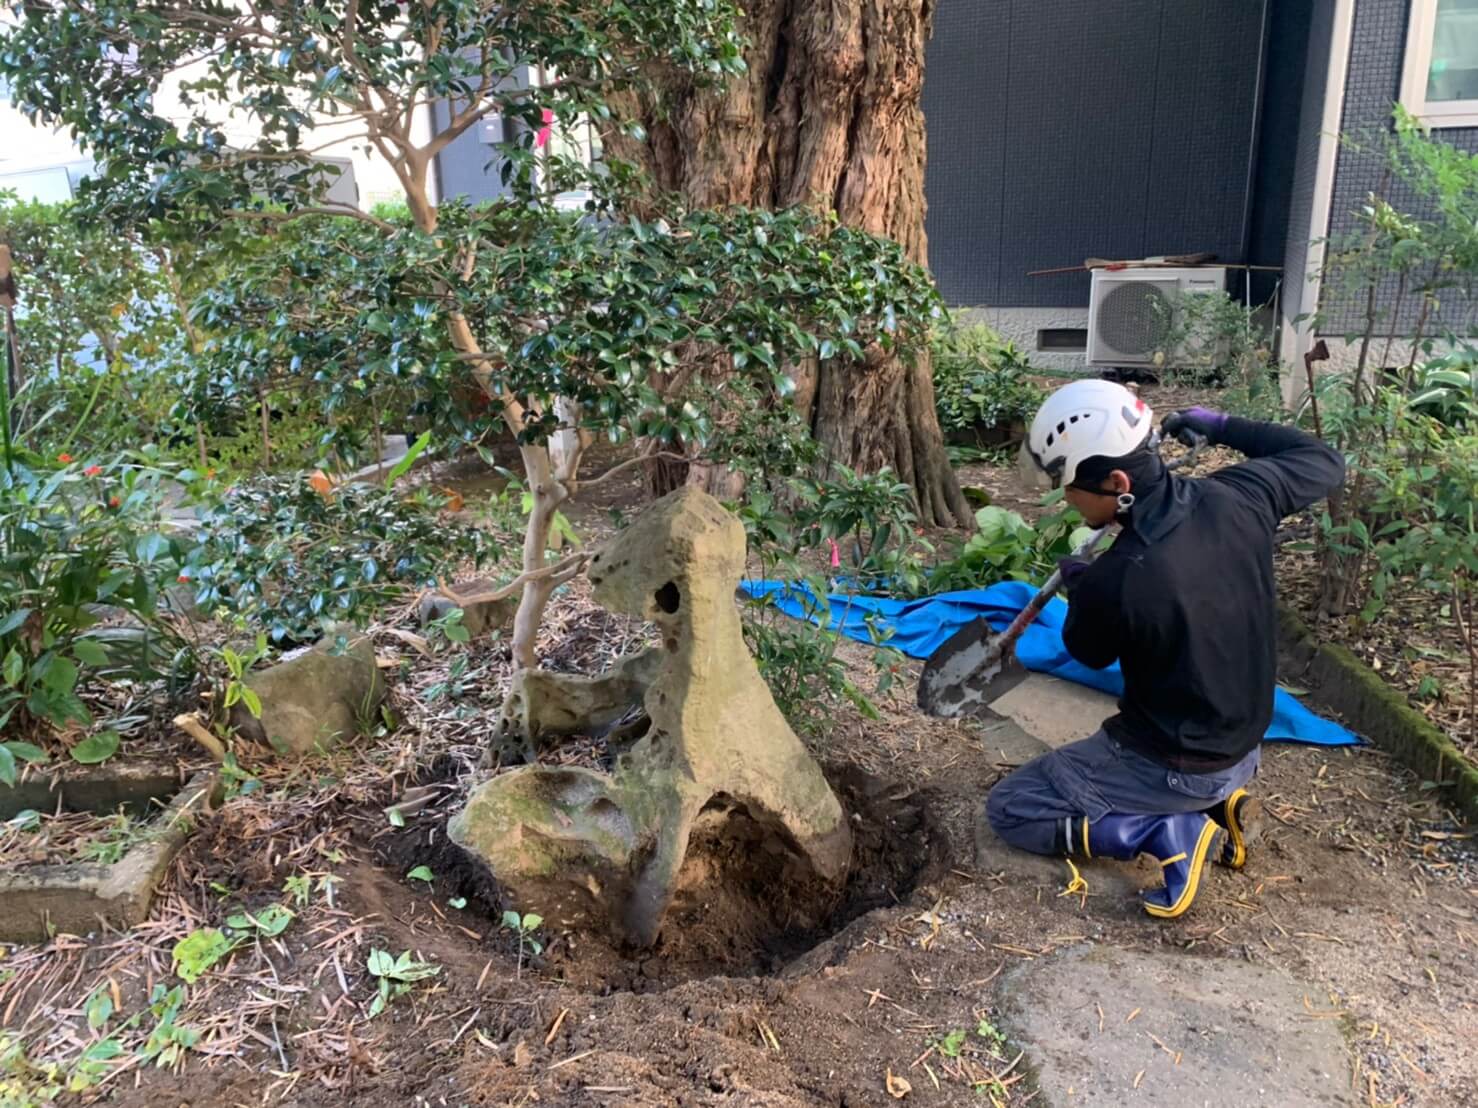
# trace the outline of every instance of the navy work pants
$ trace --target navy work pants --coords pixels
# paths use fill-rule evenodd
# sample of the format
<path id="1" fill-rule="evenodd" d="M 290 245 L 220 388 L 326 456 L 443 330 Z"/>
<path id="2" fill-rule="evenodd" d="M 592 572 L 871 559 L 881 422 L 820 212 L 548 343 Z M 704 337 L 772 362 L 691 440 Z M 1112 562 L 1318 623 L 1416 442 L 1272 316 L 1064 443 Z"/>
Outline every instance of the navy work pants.
<path id="1" fill-rule="evenodd" d="M 1167 814 L 1202 811 L 1212 807 L 1252 779 L 1259 765 L 1260 748 L 1254 748 L 1243 760 L 1230 768 L 1208 773 L 1188 773 L 1166 767 L 1122 746 L 1102 730 L 1090 737 L 1043 754 L 1009 774 L 994 786 L 987 797 L 986 814 L 991 826 L 1004 841 L 1022 850 L 1049 855 L 1060 851 L 1059 831 L 1069 817 L 1103 818 L 1107 814 Z"/>

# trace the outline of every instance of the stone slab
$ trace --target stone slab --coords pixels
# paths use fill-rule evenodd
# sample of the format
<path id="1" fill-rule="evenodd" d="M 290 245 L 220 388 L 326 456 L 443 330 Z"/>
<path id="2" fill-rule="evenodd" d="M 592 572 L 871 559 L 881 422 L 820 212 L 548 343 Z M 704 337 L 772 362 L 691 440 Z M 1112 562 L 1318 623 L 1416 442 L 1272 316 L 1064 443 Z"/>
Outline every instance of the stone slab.
<path id="1" fill-rule="evenodd" d="M 1003 1023 L 1036 1072 L 1044 1102 L 1055 1107 L 1116 1108 L 1125 1105 L 1172 1108 L 1237 1105 L 1277 1105 L 1281 1108 L 1319 1108 L 1351 1104 L 1348 1051 L 1337 1020 L 1311 1017 L 1303 998 L 1319 998 L 1320 992 L 1271 969 L 1241 961 L 1181 954 L 1167 948 L 1151 954 L 1106 947 L 1078 946 L 1015 967 L 1002 982 Z"/>
<path id="2" fill-rule="evenodd" d="M 153 800 L 173 795 L 180 788 L 180 774 L 173 762 L 128 762 L 121 758 L 108 763 L 90 766 L 68 765 L 56 771 L 52 765 L 36 767 L 12 788 L 0 788 L 0 820 L 7 819 L 26 809 L 53 812 L 60 807 L 63 811 L 107 813 L 122 807 L 132 815 L 144 814 Z"/>
<path id="3" fill-rule="evenodd" d="M 81 863 L 29 867 L 0 874 L 0 942 L 41 942 L 56 934 L 87 935 L 104 925 L 125 930 L 145 920 L 158 882 L 192 830 L 194 816 L 216 792 L 219 780 L 215 771 L 201 771 L 179 790 L 158 820 L 157 828 L 115 864 Z"/>
<path id="4" fill-rule="evenodd" d="M 1116 710 L 1115 699 L 1099 691 L 1043 674 L 1034 673 L 989 706 L 992 711 L 1013 720 L 1027 732 L 1052 749 L 1093 735 Z"/>

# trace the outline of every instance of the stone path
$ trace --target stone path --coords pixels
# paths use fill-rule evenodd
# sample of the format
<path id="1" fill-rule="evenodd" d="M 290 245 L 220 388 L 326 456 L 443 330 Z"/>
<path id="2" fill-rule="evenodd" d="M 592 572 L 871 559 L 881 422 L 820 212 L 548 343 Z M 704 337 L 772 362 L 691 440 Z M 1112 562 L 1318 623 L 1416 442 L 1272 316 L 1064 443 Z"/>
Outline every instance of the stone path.
<path id="1" fill-rule="evenodd" d="M 1004 985 L 1006 1029 L 1025 1050 L 1048 1106 L 1117 1106 L 1129 1103 L 1170 1108 L 1234 1104 L 1275 1104 L 1287 1108 L 1350 1104 L 1348 1052 L 1338 1019 L 1317 1017 L 1319 990 L 1267 966 L 1185 953 L 1149 954 L 1108 946 L 1078 945 L 1014 967 Z M 982 740 L 1005 762 L 1018 763 L 1094 732 L 1115 707 L 1110 697 L 1053 678 L 1033 675 L 991 707 L 1004 718 L 982 724 Z M 1048 881 L 1060 878 L 1062 862 L 1009 849 L 980 818 L 976 828 L 977 870 Z M 1150 865 L 1096 861 L 1082 863 L 1082 872 L 1096 892 L 1126 896 L 1159 879 Z"/>
<path id="2" fill-rule="evenodd" d="M 1235 1105 L 1277 1105 L 1281 1108 L 1312 1108 L 1351 1103 L 1345 1045 L 1337 1019 L 1314 1019 L 1304 1003 L 1311 990 L 1275 970 L 1229 959 L 1139 953 L 1105 946 L 1076 946 L 1014 968 L 1004 986 L 1006 1027 L 1028 1051 L 1048 1105 L 1116 1107 L 1127 1103 L 1168 1108 Z"/>

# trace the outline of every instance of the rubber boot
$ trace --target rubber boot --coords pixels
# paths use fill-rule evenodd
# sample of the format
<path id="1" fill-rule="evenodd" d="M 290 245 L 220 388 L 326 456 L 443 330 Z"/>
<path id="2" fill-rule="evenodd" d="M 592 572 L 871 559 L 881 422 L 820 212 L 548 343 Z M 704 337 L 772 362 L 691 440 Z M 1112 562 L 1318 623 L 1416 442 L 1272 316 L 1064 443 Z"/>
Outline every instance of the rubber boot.
<path id="1" fill-rule="evenodd" d="M 1239 787 L 1225 799 L 1204 813 L 1228 831 L 1227 840 L 1216 862 L 1235 870 L 1241 870 L 1246 864 L 1249 849 L 1260 837 L 1263 825 L 1263 808 L 1261 800 L 1249 795 L 1245 789 Z"/>
<path id="2" fill-rule="evenodd" d="M 1132 815 L 1110 814 L 1094 822 L 1082 817 L 1065 820 L 1063 832 L 1068 854 L 1130 860 L 1145 852 L 1159 861 L 1163 871 L 1165 887 L 1145 891 L 1140 895 L 1146 913 L 1158 918 L 1176 918 L 1193 904 L 1207 859 L 1220 857 L 1227 833 L 1204 813 L 1180 813 L 1168 815 Z"/>

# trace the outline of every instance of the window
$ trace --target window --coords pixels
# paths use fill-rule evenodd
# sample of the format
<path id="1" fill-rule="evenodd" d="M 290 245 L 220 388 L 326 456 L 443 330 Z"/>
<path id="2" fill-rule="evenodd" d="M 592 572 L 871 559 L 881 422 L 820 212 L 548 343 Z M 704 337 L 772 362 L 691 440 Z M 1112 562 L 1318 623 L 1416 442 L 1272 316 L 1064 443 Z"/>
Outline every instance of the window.
<path id="1" fill-rule="evenodd" d="M 1478 127 L 1478 0 L 1412 0 L 1402 78 L 1401 101 L 1411 114 L 1433 128 Z"/>

